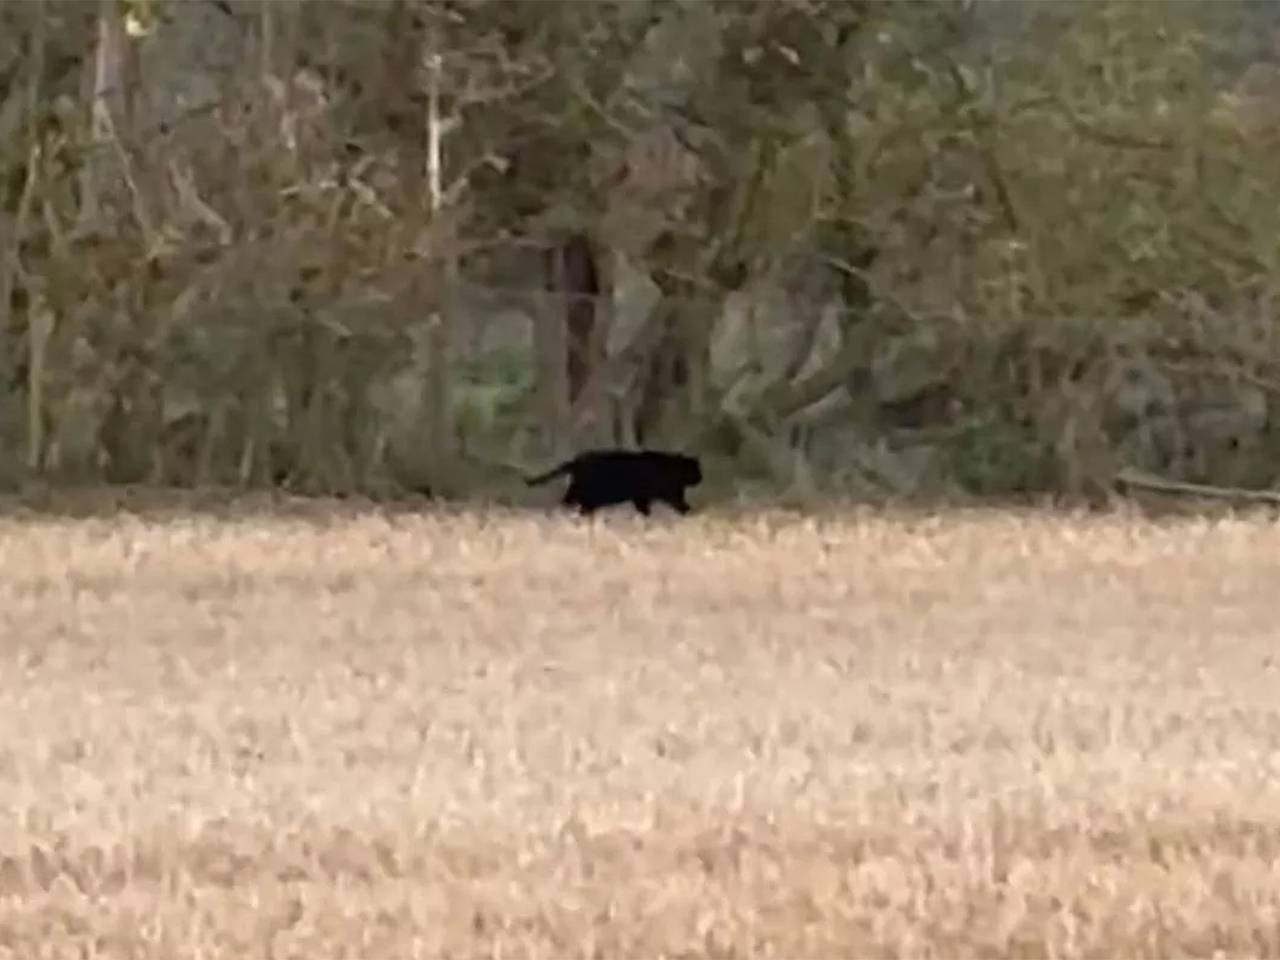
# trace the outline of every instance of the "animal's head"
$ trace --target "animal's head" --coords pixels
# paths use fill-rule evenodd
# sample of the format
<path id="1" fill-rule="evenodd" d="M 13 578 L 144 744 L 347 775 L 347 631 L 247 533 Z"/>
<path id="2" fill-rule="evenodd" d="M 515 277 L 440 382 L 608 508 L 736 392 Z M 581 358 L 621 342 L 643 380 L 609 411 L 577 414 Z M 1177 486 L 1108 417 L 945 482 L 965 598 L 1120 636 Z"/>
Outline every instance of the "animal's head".
<path id="1" fill-rule="evenodd" d="M 696 457 L 688 456 L 681 456 L 681 476 L 686 486 L 697 486 L 702 480 L 702 473 L 700 463 Z"/>

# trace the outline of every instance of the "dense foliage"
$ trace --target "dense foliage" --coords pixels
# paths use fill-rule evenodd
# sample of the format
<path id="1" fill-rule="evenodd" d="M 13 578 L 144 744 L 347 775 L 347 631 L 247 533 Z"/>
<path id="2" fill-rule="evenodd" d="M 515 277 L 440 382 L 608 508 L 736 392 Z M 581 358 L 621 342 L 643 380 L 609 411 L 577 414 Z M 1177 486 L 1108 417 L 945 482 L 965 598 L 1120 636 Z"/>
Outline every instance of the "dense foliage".
<path id="1" fill-rule="evenodd" d="M 112 7 L 48 0 L 0 6 L 0 199 L 0 478 L 268 484 L 331 490 L 431 485 L 444 491 L 497 490 L 508 466 L 591 440 L 668 442 L 720 455 L 736 475 L 816 493 L 1100 492 L 1123 466 L 1185 479 L 1270 486 L 1280 450 L 1273 302 L 1280 247 L 1273 6 L 1239 3 L 1086 4 L 637 2 L 124 2 Z M 577 237 L 593 282 L 577 285 L 546 266 Z M 590 350 L 586 386 L 563 372 L 565 352 Z"/>

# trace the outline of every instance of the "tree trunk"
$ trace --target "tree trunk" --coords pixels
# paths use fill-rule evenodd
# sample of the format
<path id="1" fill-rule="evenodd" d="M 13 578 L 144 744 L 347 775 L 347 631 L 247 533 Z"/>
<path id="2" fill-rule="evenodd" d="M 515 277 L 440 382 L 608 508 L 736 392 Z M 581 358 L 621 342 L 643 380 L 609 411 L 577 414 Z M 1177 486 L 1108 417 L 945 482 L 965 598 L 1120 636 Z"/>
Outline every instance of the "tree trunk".
<path id="1" fill-rule="evenodd" d="M 406 209 L 424 211 L 434 238 L 434 262 L 427 281 L 436 287 L 418 298 L 419 303 L 429 300 L 436 306 L 430 315 L 429 360 L 424 386 L 425 434 L 429 448 L 430 470 L 434 483 L 445 488 L 452 482 L 453 444 L 449 399 L 449 360 L 454 322 L 454 290 L 456 286 L 456 244 L 442 192 L 443 139 L 440 110 L 441 62 L 436 31 L 424 25 L 411 6 L 401 0 L 392 6 L 387 22 L 388 59 L 383 87 L 389 125 L 399 136 L 401 185 Z M 425 78 L 420 67 L 424 52 L 427 58 Z"/>
<path id="2" fill-rule="evenodd" d="M 556 453 L 562 453 L 576 434 L 574 423 L 595 419 L 602 422 L 603 411 L 589 408 L 599 407 L 599 389 L 588 390 L 588 384 L 599 385 L 595 375 L 600 365 L 603 346 L 597 308 L 601 285 L 599 264 L 590 237 L 576 230 L 547 250 L 544 256 L 546 287 L 553 295 L 544 309 L 539 311 L 539 326 L 543 329 L 539 341 L 540 380 L 544 390 L 544 413 Z M 553 375 L 550 366 L 554 361 L 562 370 Z"/>
<path id="3" fill-rule="evenodd" d="M 566 315 L 557 299 L 551 297 L 537 300 L 534 330 L 534 341 L 539 418 L 546 454 L 559 457 L 567 451 L 570 438 L 570 416 L 568 370 L 566 362 L 569 341 Z"/>
<path id="4" fill-rule="evenodd" d="M 600 292 L 599 272 L 596 255 L 589 238 L 583 232 L 573 232 L 555 247 L 548 251 L 546 269 L 548 277 L 548 288 L 561 294 L 567 329 L 566 359 L 569 404 L 573 405 L 577 400 L 598 360 L 595 340 L 596 316 L 596 302 Z"/>

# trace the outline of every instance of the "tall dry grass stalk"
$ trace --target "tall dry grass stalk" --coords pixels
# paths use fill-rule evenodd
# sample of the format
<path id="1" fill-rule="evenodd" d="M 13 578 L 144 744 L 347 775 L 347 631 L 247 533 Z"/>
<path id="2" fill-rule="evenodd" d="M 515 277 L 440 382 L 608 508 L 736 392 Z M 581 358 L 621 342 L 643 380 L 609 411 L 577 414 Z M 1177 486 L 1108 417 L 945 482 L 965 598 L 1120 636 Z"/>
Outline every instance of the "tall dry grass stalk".
<path id="1" fill-rule="evenodd" d="M 1280 529 L 1244 520 L 1145 525 L 1130 520 L 967 514 L 935 519 L 853 514 L 804 519 L 775 515 L 643 523 L 622 513 L 593 524 L 516 514 L 230 514 L 3 520 L 0 531 L 0 956 L 151 958 L 537 956 L 1139 956 L 1280 955 L 1280 717 L 1275 619 Z"/>

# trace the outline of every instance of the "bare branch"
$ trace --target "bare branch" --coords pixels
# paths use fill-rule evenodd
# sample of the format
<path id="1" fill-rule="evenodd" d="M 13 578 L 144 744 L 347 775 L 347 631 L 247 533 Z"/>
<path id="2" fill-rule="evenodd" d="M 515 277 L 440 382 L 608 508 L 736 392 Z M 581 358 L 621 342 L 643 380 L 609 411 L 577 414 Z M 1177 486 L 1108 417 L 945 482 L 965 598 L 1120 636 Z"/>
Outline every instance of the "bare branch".
<path id="1" fill-rule="evenodd" d="M 1066 118 L 1077 133 L 1089 139 L 1107 146 L 1132 149 L 1168 151 L 1174 149 L 1175 143 L 1167 138 L 1151 138 L 1103 129 L 1093 122 L 1077 114 L 1061 97 L 1053 96 L 1052 105 Z"/>
<path id="2" fill-rule="evenodd" d="M 1131 468 L 1125 468 L 1116 475 L 1115 482 L 1122 492 L 1125 487 L 1141 490 L 1178 495 L 1280 505 L 1280 491 L 1256 490 L 1199 484 L 1171 480 L 1143 473 Z"/>

